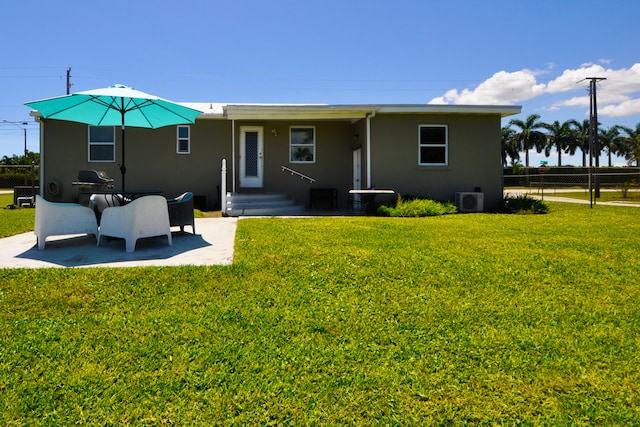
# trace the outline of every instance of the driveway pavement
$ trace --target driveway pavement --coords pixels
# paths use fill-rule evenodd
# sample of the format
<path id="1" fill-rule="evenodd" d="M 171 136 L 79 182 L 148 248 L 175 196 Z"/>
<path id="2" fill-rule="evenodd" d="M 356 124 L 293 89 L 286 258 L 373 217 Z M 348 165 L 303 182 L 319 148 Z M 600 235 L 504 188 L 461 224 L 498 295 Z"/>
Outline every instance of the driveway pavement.
<path id="1" fill-rule="evenodd" d="M 133 253 L 126 253 L 124 241 L 114 239 L 108 242 L 106 237 L 100 247 L 96 246 L 95 236 L 56 236 L 48 238 L 44 251 L 37 250 L 35 233 L 31 232 L 0 239 L 0 268 L 81 267 L 119 267 L 205 265 L 228 265 L 233 262 L 235 237 L 237 218 L 224 217 L 222 218 L 196 218 L 196 235 L 190 233 L 191 227 L 185 227 L 185 233 L 174 231 L 172 235 L 173 245 L 169 247 L 166 237 L 139 240 Z"/>

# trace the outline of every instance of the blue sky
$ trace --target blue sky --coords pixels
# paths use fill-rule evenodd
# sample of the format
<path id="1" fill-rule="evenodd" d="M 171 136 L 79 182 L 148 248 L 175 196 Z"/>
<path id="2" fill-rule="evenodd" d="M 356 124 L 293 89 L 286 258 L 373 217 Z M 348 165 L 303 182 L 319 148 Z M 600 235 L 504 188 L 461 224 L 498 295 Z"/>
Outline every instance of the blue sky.
<path id="1" fill-rule="evenodd" d="M 520 119 L 537 112 L 546 121 L 588 118 L 587 77 L 607 77 L 598 87 L 599 117 L 604 127 L 618 124 L 633 127 L 640 122 L 640 43 L 640 3 L 634 0 L 591 1 L 543 0 L 532 2 L 497 0 L 396 0 L 392 2 L 352 0 L 223 0 L 148 1 L 138 0 L 101 2 L 32 0 L 28 3 L 13 1 L 3 5 L 3 22 L 0 33 L 4 48 L 0 67 L 0 120 L 31 121 L 23 102 L 66 94 L 66 68 L 71 68 L 72 91 L 87 90 L 119 83 L 178 102 L 318 103 L 339 104 L 408 104 L 438 102 L 472 104 L 512 104 L 524 107 Z M 24 147 L 23 132 L 18 126 L 0 122 L 0 156 L 21 153 Z M 27 149 L 38 152 L 38 125 L 28 124 Z"/>

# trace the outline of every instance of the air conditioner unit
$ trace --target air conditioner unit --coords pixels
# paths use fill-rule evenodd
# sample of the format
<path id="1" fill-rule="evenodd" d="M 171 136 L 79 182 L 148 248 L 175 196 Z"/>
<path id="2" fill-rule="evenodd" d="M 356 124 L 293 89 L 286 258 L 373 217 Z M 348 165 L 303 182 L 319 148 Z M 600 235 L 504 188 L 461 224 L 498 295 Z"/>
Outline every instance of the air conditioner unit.
<path id="1" fill-rule="evenodd" d="M 484 207 L 483 198 L 483 193 L 479 192 L 457 192 L 455 197 L 457 207 L 459 212 L 482 212 Z"/>

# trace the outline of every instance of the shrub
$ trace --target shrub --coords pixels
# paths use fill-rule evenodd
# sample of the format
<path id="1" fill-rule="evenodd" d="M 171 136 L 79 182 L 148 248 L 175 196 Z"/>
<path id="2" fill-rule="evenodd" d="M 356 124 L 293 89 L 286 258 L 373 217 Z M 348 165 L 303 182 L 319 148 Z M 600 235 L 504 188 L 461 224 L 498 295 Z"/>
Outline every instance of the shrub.
<path id="1" fill-rule="evenodd" d="M 382 205 L 378 209 L 378 214 L 383 216 L 398 217 L 415 217 L 436 216 L 455 213 L 457 212 L 456 206 L 449 202 L 443 203 L 427 199 L 419 199 L 403 200 L 399 194 L 395 206 Z"/>
<path id="2" fill-rule="evenodd" d="M 546 214 L 549 209 L 547 204 L 543 201 L 534 198 L 526 194 L 516 195 L 517 196 L 506 195 L 503 199 L 500 206 L 500 212 L 505 213 L 530 214 Z"/>

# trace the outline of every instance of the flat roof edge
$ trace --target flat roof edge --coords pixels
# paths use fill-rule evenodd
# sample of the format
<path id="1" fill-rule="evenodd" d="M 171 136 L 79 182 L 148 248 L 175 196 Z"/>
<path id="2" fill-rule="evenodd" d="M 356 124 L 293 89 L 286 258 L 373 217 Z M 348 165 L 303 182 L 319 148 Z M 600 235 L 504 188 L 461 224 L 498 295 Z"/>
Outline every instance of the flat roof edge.
<path id="1" fill-rule="evenodd" d="M 469 105 L 447 104 L 312 104 L 271 104 L 215 103 L 184 103 L 182 104 L 204 111 L 200 118 L 244 118 L 255 117 L 274 118 L 289 115 L 296 117 L 302 116 L 335 118 L 342 117 L 362 118 L 370 113 L 393 114 L 495 114 L 505 117 L 521 113 L 523 107 L 515 105 Z"/>

